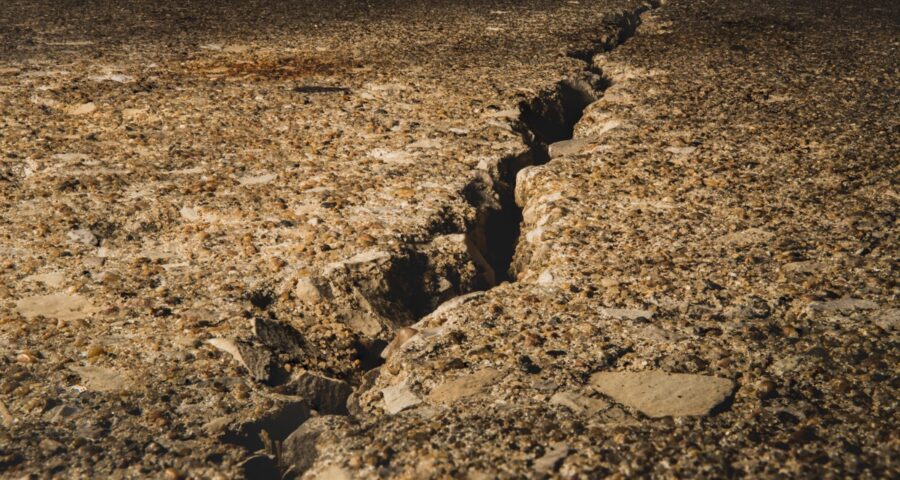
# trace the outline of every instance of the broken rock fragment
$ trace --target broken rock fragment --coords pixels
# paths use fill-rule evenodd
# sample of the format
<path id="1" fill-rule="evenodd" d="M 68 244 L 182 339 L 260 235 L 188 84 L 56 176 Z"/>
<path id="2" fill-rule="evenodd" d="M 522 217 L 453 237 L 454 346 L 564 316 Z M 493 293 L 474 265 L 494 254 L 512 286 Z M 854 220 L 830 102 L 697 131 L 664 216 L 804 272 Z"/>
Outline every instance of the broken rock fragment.
<path id="1" fill-rule="evenodd" d="M 305 422 L 291 434 L 284 442 L 282 453 L 282 459 L 285 472 L 284 478 L 298 478 L 314 464 L 319 455 L 318 447 L 319 443 L 328 444 L 335 444 L 341 442 L 338 436 L 342 430 L 346 429 L 348 423 L 344 417 L 336 416 L 322 416 L 312 418 Z"/>
<path id="2" fill-rule="evenodd" d="M 713 376 L 693 374 L 676 374 L 659 371 L 646 371 L 642 372 L 598 372 L 591 376 L 590 383 L 596 390 L 627 406 L 637 409 L 649 417 L 684 416 L 699 416 L 708 415 L 717 407 L 726 402 L 734 392 L 735 386 L 734 381 Z"/>
<path id="3" fill-rule="evenodd" d="M 299 332 L 292 326 L 284 322 L 259 318 L 254 318 L 251 323 L 254 334 L 262 344 L 275 350 L 297 357 L 303 353 L 303 340 Z"/>
<path id="4" fill-rule="evenodd" d="M 265 383 L 271 383 L 274 377 L 275 371 L 273 354 L 266 349 L 242 340 L 221 338 L 208 339 L 208 343 L 218 349 L 230 354 L 239 363 L 247 369 L 253 379 Z"/>
<path id="5" fill-rule="evenodd" d="M 241 413 L 221 417 L 211 421 L 204 425 L 204 431 L 209 435 L 225 442 L 240 445 L 252 450 L 256 450 L 265 447 L 263 436 L 276 441 L 282 441 L 310 417 L 310 412 L 306 401 L 298 397 L 279 395 L 270 397 L 274 404 L 263 414 L 255 413 L 251 414 Z"/>
<path id="6" fill-rule="evenodd" d="M 304 371 L 295 375 L 286 386 L 286 390 L 293 394 L 309 401 L 312 407 L 320 413 L 327 414 L 347 414 L 347 399 L 353 390 L 347 382 Z"/>

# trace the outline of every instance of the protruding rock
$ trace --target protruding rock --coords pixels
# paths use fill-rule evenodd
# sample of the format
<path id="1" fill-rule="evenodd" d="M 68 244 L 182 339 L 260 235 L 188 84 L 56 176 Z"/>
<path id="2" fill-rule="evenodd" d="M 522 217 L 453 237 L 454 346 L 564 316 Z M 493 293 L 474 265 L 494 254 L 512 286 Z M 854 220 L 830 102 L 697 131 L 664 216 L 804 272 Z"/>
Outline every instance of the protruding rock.
<path id="1" fill-rule="evenodd" d="M 556 142 L 548 146 L 548 153 L 551 158 L 554 158 L 579 154 L 587 150 L 595 141 L 591 139 L 578 138 L 580 139 L 572 139 Z"/>
<path id="2" fill-rule="evenodd" d="M 309 418 L 310 412 L 306 401 L 297 397 L 280 395 L 269 398 L 274 401 L 274 405 L 262 414 L 254 412 L 251 416 L 240 413 L 219 418 L 209 422 L 203 428 L 208 435 L 226 442 L 243 446 L 251 450 L 257 450 L 266 446 L 261 435 L 264 430 L 265 436 L 274 441 L 282 441 Z"/>
<path id="3" fill-rule="evenodd" d="M 274 359 L 271 353 L 267 350 L 242 340 L 222 338 L 214 338 L 207 341 L 207 342 L 218 349 L 228 353 L 237 361 L 248 370 L 253 379 L 261 382 L 268 383 L 272 380 L 275 372 L 274 363 Z"/>
<path id="4" fill-rule="evenodd" d="M 322 436 L 329 436 L 329 432 L 334 432 L 340 430 L 347 425 L 345 417 L 323 416 L 310 419 L 297 429 L 285 440 L 282 450 L 282 460 L 288 475 L 299 477 L 313 465 L 319 455 L 317 446 Z"/>
<path id="5" fill-rule="evenodd" d="M 298 278 L 294 291 L 295 296 L 300 300 L 310 304 L 317 304 L 328 298 L 328 295 L 324 286 L 320 285 L 321 282 L 318 279 L 309 277 L 303 277 L 299 279 Z"/>
<path id="6" fill-rule="evenodd" d="M 251 326 L 255 335 L 259 341 L 267 347 L 292 356 L 297 357 L 303 354 L 303 340 L 299 332 L 292 326 L 284 322 L 256 317 L 251 322 Z"/>
<path id="7" fill-rule="evenodd" d="M 309 401 L 312 407 L 320 413 L 327 414 L 347 414 L 347 399 L 353 390 L 347 382 L 304 371 L 295 375 L 285 387 L 291 393 Z"/>

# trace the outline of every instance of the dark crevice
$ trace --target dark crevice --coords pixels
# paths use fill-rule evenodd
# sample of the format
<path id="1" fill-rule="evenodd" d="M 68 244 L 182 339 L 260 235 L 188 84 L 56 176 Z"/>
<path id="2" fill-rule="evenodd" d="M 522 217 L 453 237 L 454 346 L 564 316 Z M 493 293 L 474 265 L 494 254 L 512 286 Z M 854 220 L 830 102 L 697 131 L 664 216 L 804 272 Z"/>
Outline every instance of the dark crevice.
<path id="1" fill-rule="evenodd" d="M 601 77 L 591 72 L 586 72 L 581 79 L 566 79 L 556 84 L 554 89 L 520 105 L 522 122 L 536 139 L 544 146 L 560 141 L 572 138 L 575 126 L 581 117 L 585 108 L 596 100 L 606 82 L 601 82 Z"/>
<path id="2" fill-rule="evenodd" d="M 411 238 L 394 258 L 387 272 L 383 272 L 389 291 L 379 293 L 379 314 L 391 319 L 398 327 L 407 326 L 425 317 L 444 302 L 458 295 L 492 288 L 501 283 L 515 281 L 518 273 L 512 268 L 521 235 L 523 216 L 522 208 L 515 201 L 516 176 L 525 167 L 547 164 L 551 159 L 548 152 L 551 144 L 573 138 L 574 131 L 586 108 L 598 99 L 612 83 L 593 63 L 594 56 L 611 50 L 635 34 L 642 13 L 660 4 L 656 0 L 635 10 L 618 15 L 611 24 L 610 33 L 597 40 L 568 50 L 567 56 L 586 62 L 583 71 L 557 83 L 534 98 L 519 105 L 520 116 L 513 126 L 527 147 L 523 153 L 499 159 L 492 171 L 478 172 L 460 193 L 477 211 L 476 217 L 464 230 L 469 259 L 461 259 L 450 267 L 436 265 L 434 254 L 419 248 L 438 236 L 460 233 L 459 226 L 449 218 L 442 218 L 434 227 L 431 238 Z M 291 432 L 277 428 L 287 423 L 291 431 L 299 426 L 295 420 L 286 422 L 281 418 L 267 418 L 253 424 L 235 440 L 251 449 L 260 448 L 259 432 L 273 428 L 276 440 L 285 438 Z M 360 363 L 360 373 L 379 368 L 384 362 L 380 354 L 388 345 L 383 339 L 363 339 L 354 344 Z M 264 477 L 273 474 L 270 456 L 248 464 L 246 470 Z M 478 279 L 462 279 L 470 261 L 481 271 Z M 539 370 L 527 356 L 519 359 L 520 368 L 533 373 Z M 279 465 L 286 476 L 301 475 L 298 465 Z M 436 279 L 448 279 L 454 286 L 449 291 L 436 288 Z M 265 297 L 250 299 L 254 305 L 263 310 L 268 306 Z M 362 384 L 357 390 L 368 388 Z"/>
<path id="3" fill-rule="evenodd" d="M 520 114 L 516 128 L 529 149 L 526 153 L 505 158 L 500 161 L 494 179 L 493 190 L 499 201 L 499 208 L 487 210 L 486 221 L 480 223 L 484 230 L 474 236 L 485 235 L 483 256 L 488 259 L 496 274 L 497 283 L 515 280 L 517 272 L 513 271 L 512 264 L 521 234 L 522 208 L 516 204 L 514 198 L 517 172 L 528 166 L 541 165 L 551 161 L 547 150 L 551 144 L 573 138 L 575 126 L 581 119 L 586 108 L 599 99 L 612 82 L 592 61 L 596 55 L 609 51 L 622 44 L 635 34 L 640 22 L 640 14 L 659 5 L 660 1 L 652 1 L 631 12 L 624 12 L 613 21 L 614 31 L 584 46 L 568 49 L 567 56 L 585 62 L 583 72 L 560 81 L 534 98 L 519 105 Z"/>

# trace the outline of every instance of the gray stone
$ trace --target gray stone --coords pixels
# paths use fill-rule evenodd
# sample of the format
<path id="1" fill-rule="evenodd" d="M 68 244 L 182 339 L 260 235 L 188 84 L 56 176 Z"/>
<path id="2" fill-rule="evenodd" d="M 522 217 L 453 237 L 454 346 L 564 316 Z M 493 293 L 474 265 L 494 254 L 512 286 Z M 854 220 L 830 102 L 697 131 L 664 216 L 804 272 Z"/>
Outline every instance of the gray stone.
<path id="1" fill-rule="evenodd" d="M 889 308 L 891 309 L 886 309 L 878 313 L 874 318 L 875 324 L 887 331 L 896 331 L 900 325 L 900 308 Z"/>
<path id="2" fill-rule="evenodd" d="M 259 318 L 254 318 L 251 323 L 254 334 L 261 343 L 268 347 L 278 351 L 296 357 L 303 355 L 303 340 L 299 332 L 292 326 L 284 322 Z"/>
<path id="3" fill-rule="evenodd" d="M 858 299 L 847 297 L 823 302 L 814 302 L 809 305 L 809 310 L 817 312 L 850 312 L 856 310 L 866 310 L 877 309 L 879 305 L 877 303 L 863 299 Z"/>
<path id="4" fill-rule="evenodd" d="M 242 340 L 222 338 L 213 338 L 206 342 L 218 349 L 230 354 L 235 360 L 248 370 L 253 379 L 261 382 L 268 383 L 272 381 L 275 372 L 274 358 L 270 351 Z"/>
<path id="5" fill-rule="evenodd" d="M 319 456 L 317 445 L 322 436 L 347 425 L 345 417 L 321 416 L 310 419 L 288 436 L 283 445 L 282 452 L 282 458 L 284 465 L 290 467 L 290 473 L 298 478 L 311 467 Z"/>
<path id="6" fill-rule="evenodd" d="M 304 371 L 294 375 L 284 389 L 295 395 L 308 400 L 313 408 L 324 414 L 347 414 L 347 399 L 353 390 L 347 382 Z"/>

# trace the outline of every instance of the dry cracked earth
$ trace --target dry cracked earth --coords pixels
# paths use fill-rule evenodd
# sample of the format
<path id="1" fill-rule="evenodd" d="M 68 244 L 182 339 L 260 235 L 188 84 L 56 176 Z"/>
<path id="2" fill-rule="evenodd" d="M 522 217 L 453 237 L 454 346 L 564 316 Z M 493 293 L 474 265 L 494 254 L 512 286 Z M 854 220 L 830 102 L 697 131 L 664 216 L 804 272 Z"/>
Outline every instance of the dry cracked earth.
<path id="1" fill-rule="evenodd" d="M 0 478 L 324 478 L 897 478 L 898 473 L 898 275 L 900 3 L 864 0 L 674 0 L 296 1 L 4 0 L 0 19 Z"/>

